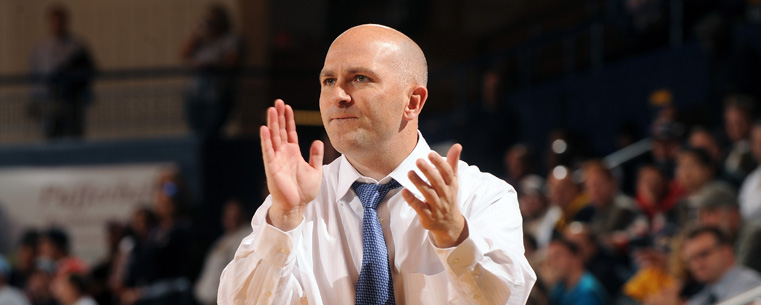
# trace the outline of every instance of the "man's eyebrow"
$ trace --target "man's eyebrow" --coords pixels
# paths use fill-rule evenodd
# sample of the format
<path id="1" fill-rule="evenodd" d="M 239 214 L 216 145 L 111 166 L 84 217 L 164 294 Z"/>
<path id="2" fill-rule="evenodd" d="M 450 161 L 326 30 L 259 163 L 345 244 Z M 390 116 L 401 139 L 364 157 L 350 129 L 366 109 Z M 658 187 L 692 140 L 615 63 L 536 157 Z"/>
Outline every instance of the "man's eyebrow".
<path id="1" fill-rule="evenodd" d="M 329 76 L 333 76 L 334 75 L 333 71 L 329 70 L 322 70 L 319 75 L 320 78 Z"/>
<path id="2" fill-rule="evenodd" d="M 346 71 L 350 74 L 361 74 L 370 76 L 374 76 L 376 74 L 370 69 L 369 69 L 361 67 L 353 67 L 351 68 L 350 68 Z"/>

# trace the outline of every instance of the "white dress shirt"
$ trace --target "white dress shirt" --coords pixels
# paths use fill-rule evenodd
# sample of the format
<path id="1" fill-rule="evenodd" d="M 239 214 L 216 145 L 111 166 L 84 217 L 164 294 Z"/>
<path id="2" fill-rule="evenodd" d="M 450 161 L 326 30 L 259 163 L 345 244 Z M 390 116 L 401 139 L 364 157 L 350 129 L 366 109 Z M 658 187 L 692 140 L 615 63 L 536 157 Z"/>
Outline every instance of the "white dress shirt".
<path id="1" fill-rule="evenodd" d="M 522 224 L 515 190 L 507 183 L 460 160 L 458 167 L 458 204 L 469 231 L 469 237 L 455 248 L 436 248 L 428 231 L 421 226 L 416 213 L 404 200 L 399 189 L 392 190 L 378 207 L 378 214 L 388 249 L 397 304 L 524 304 L 537 278 L 524 255 Z M 354 181 L 379 183 L 362 175 L 342 156 L 324 168 L 321 189 L 315 200 L 307 205 L 302 223 L 291 231 L 283 232 L 268 224 L 265 218 L 272 201 L 268 197 L 252 218 L 253 232 L 242 241 L 233 259 L 222 274 L 218 298 L 219 304 L 354 304 L 355 288 L 362 262 L 362 228 L 363 206 L 350 186 Z M 378 182 L 384 184 L 393 178 L 419 198 L 424 198 L 406 176 L 411 169 L 424 178 L 415 165 L 417 158 L 428 160 L 427 155 L 432 151 L 421 135 L 415 149 L 393 172 Z"/>
<path id="2" fill-rule="evenodd" d="M 743 220 L 750 222 L 758 222 L 761 217 L 761 166 L 759 166 L 746 177 L 739 191 L 739 198 L 740 209 Z"/>

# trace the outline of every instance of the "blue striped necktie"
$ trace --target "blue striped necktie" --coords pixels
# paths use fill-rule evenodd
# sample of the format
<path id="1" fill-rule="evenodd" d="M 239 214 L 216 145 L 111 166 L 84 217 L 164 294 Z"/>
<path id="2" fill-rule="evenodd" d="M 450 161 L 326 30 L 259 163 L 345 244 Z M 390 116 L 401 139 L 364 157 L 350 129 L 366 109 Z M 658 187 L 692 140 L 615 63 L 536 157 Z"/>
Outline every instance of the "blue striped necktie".
<path id="1" fill-rule="evenodd" d="M 377 214 L 377 207 L 381 200 L 392 190 L 401 186 L 397 181 L 393 180 L 385 185 L 355 182 L 352 187 L 364 206 L 363 221 L 363 251 L 362 264 L 356 288 L 355 303 L 359 305 L 372 304 L 395 304 L 393 283 L 392 281 L 387 247 Z"/>

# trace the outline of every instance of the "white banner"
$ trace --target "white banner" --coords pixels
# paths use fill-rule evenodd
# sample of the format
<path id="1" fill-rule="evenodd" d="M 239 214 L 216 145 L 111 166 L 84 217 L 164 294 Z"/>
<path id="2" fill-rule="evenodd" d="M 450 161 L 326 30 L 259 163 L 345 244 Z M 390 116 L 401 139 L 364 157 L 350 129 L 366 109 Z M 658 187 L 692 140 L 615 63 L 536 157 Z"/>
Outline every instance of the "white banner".
<path id="1" fill-rule="evenodd" d="M 157 176 L 163 170 L 174 167 L 170 163 L 150 164 L 66 167 L 29 167 L 6 169 L 0 169 L 0 251 L 7 252 L 15 248 L 21 234 L 28 228 L 43 229 L 53 226 L 63 227 L 69 235 L 72 254 L 82 259 L 91 266 L 107 256 L 106 222 L 113 221 L 127 223 L 133 211 L 142 204 L 150 205 L 154 186 Z"/>

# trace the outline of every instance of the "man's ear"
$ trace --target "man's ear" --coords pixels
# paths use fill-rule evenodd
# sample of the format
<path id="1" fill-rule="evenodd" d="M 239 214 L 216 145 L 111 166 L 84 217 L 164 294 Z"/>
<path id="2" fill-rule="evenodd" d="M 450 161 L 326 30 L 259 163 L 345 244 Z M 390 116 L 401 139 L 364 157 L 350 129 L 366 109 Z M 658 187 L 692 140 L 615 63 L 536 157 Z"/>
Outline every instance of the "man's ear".
<path id="1" fill-rule="evenodd" d="M 428 91 L 426 87 L 422 85 L 418 85 L 413 88 L 409 98 L 408 103 L 405 108 L 403 117 L 407 120 L 413 120 L 417 118 L 421 111 L 427 99 Z"/>

